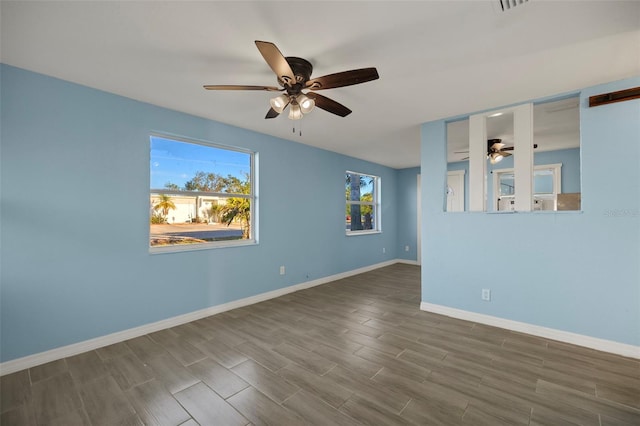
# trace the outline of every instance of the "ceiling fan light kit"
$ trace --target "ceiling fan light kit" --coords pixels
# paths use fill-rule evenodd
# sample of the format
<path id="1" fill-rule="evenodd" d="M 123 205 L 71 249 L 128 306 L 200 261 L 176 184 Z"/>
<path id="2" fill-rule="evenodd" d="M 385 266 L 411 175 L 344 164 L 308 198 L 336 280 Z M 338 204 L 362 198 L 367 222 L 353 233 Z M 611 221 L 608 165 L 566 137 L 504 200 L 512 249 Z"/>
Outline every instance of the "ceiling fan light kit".
<path id="1" fill-rule="evenodd" d="M 262 41 L 255 41 L 256 46 L 267 63 L 277 76 L 277 81 L 280 87 L 270 86 L 224 85 L 205 85 L 204 88 L 208 90 L 250 90 L 281 91 L 286 92 L 270 100 L 270 108 L 265 117 L 266 119 L 275 118 L 289 106 L 289 119 L 298 120 L 310 112 L 317 106 L 321 109 L 342 117 L 349 115 L 352 111 L 343 105 L 329 98 L 313 92 L 315 91 L 354 85 L 378 79 L 379 75 L 376 68 L 365 68 L 341 72 L 311 79 L 312 64 L 303 58 L 293 57 L 284 57 L 278 48 L 273 43 Z M 306 94 L 303 89 L 309 90 Z"/>
<path id="2" fill-rule="evenodd" d="M 300 106 L 295 99 L 290 104 L 290 108 L 288 118 L 292 120 L 297 120 L 301 119 L 303 115 Z"/>
<path id="3" fill-rule="evenodd" d="M 493 164 L 499 163 L 504 157 L 501 153 L 497 152 L 493 152 L 489 155 L 490 159 L 490 163 Z"/>
<path id="4" fill-rule="evenodd" d="M 289 97 L 289 96 L 285 94 L 282 94 L 270 100 L 270 104 L 273 109 L 280 114 L 289 103 L 290 102 Z"/>
<path id="5" fill-rule="evenodd" d="M 301 93 L 301 94 L 297 96 L 296 100 L 301 109 L 302 114 L 307 114 L 309 113 L 314 109 L 315 105 L 315 101 L 307 96 L 303 93 Z"/>

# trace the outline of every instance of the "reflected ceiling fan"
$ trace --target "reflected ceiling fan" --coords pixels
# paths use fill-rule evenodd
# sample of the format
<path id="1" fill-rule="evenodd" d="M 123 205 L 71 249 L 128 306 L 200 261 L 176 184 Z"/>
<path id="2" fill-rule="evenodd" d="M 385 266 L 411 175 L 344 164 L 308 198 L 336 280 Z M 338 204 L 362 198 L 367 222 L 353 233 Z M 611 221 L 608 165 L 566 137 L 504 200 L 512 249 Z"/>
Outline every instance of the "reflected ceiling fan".
<path id="1" fill-rule="evenodd" d="M 343 105 L 314 91 L 323 90 L 347 86 L 368 82 L 379 78 L 376 68 L 365 68 L 346 71 L 315 78 L 310 78 L 313 68 L 311 63 L 300 57 L 284 57 L 274 43 L 263 41 L 255 41 L 256 46 L 267 63 L 276 75 L 279 86 L 221 85 L 205 85 L 204 88 L 208 90 L 258 90 L 283 92 L 282 94 L 270 100 L 271 107 L 265 117 L 266 119 L 275 118 L 289 106 L 289 119 L 296 120 L 301 118 L 316 106 L 324 110 L 342 117 L 349 115 L 352 111 Z"/>
<path id="2" fill-rule="evenodd" d="M 513 155 L 507 151 L 512 151 L 515 147 L 508 147 L 499 139 L 488 139 L 488 148 L 487 155 L 489 159 L 491 164 L 495 164 L 499 162 L 504 158 Z"/>
<path id="3" fill-rule="evenodd" d="M 509 151 L 513 151 L 515 147 L 506 147 L 506 144 L 502 143 L 502 139 L 488 139 L 487 142 L 487 157 L 490 161 L 491 164 L 495 164 L 501 161 L 505 158 L 512 155 Z M 466 150 L 467 151 L 458 151 L 454 153 L 467 153 L 470 151 Z M 534 143 L 533 147 L 534 149 L 538 147 L 538 145 Z M 462 161 L 469 159 L 469 157 L 466 157 L 461 160 Z"/>

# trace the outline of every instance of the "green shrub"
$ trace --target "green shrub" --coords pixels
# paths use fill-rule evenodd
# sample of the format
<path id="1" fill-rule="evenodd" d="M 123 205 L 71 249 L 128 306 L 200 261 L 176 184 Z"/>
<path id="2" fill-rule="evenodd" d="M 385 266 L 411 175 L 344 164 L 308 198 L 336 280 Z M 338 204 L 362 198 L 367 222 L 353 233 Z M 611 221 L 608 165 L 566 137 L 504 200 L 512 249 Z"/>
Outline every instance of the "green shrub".
<path id="1" fill-rule="evenodd" d="M 163 224 L 167 222 L 167 220 L 164 216 L 159 213 L 155 212 L 157 213 L 153 213 L 150 219 L 151 224 Z"/>

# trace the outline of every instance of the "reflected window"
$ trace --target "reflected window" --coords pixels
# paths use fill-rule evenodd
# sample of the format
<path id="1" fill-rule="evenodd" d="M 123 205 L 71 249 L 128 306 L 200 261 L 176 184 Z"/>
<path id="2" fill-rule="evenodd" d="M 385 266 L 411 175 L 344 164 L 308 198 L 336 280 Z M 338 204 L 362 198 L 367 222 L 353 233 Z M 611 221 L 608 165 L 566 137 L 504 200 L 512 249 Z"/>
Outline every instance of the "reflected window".
<path id="1" fill-rule="evenodd" d="M 503 172 L 498 175 L 499 188 L 498 190 L 499 196 L 515 196 L 515 189 L 514 174 L 511 172 Z"/>
<path id="2" fill-rule="evenodd" d="M 561 192 L 561 184 L 562 164 L 554 164 L 552 165 L 543 165 L 534 167 L 534 174 L 533 185 L 534 189 L 533 198 L 533 211 L 544 210 L 557 210 L 557 197 Z M 494 184 L 493 193 L 496 194 L 493 203 L 497 211 L 513 211 L 515 206 L 516 189 L 513 169 L 499 169 L 494 171 Z"/>

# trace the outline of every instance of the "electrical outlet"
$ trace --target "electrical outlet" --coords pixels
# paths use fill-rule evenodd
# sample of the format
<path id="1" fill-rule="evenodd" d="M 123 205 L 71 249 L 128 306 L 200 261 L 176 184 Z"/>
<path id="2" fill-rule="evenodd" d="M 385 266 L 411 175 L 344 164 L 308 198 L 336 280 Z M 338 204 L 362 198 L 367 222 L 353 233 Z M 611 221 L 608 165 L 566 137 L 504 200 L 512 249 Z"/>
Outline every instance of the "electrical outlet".
<path id="1" fill-rule="evenodd" d="M 482 300 L 486 301 L 490 301 L 491 299 L 491 290 L 489 289 L 482 289 L 482 295 L 481 293 Z"/>
<path id="2" fill-rule="evenodd" d="M 409 252 L 410 248 L 409 244 L 408 246 L 407 244 L 405 247 L 405 252 Z"/>
<path id="3" fill-rule="evenodd" d="M 284 266 L 280 266 L 280 275 L 285 275 L 285 266 L 283 265 Z"/>
<path id="4" fill-rule="evenodd" d="M 383 247 L 382 249 L 382 253 L 385 254 L 386 252 L 386 248 Z"/>

